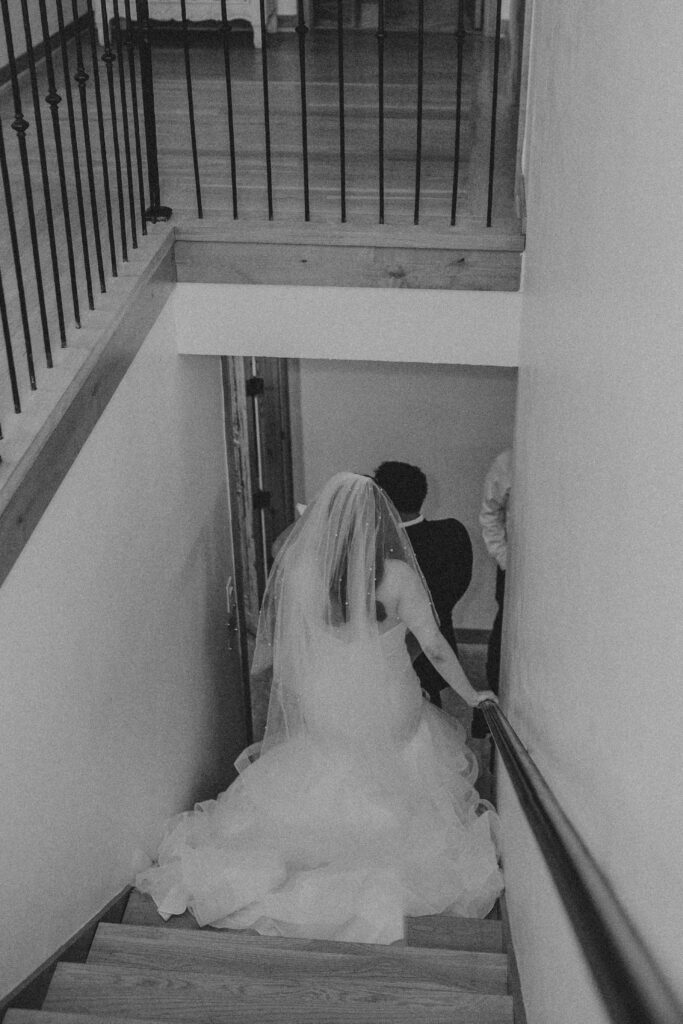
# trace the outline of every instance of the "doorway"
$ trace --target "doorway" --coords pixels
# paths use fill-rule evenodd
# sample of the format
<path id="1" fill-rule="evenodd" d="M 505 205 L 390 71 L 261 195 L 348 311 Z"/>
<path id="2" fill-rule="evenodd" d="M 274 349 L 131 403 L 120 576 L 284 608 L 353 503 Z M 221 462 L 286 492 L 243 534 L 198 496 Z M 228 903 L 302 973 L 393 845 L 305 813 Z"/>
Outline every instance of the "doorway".
<path id="1" fill-rule="evenodd" d="M 235 566 L 235 603 L 241 651 L 243 689 L 248 721 L 248 743 L 261 738 L 267 711 L 268 693 L 253 683 L 249 673 L 255 646 L 259 612 L 272 560 L 272 542 L 294 519 L 288 360 L 259 356 L 238 357 L 228 356 L 221 359 L 225 414 L 227 463 Z"/>
<path id="2" fill-rule="evenodd" d="M 273 359 L 226 357 L 226 397 L 233 517 L 244 604 L 245 664 L 251 664 L 265 574 L 272 561 L 270 550 L 274 539 L 296 516 L 296 506 L 308 503 L 332 474 L 346 469 L 371 475 L 381 461 L 394 459 L 419 465 L 427 475 L 429 490 L 424 509 L 427 518 L 457 518 L 468 530 L 474 549 L 474 573 L 469 589 L 455 608 L 454 625 L 465 656 L 478 671 L 485 652 L 485 640 L 495 616 L 495 566 L 484 547 L 478 520 L 483 480 L 492 459 L 512 442 L 517 376 L 515 368 L 475 365 L 320 359 Z M 245 676 L 252 708 L 254 736 L 260 738 L 267 710 L 268 693 L 254 688 Z M 253 377 L 261 378 L 263 383 L 248 384 Z"/>

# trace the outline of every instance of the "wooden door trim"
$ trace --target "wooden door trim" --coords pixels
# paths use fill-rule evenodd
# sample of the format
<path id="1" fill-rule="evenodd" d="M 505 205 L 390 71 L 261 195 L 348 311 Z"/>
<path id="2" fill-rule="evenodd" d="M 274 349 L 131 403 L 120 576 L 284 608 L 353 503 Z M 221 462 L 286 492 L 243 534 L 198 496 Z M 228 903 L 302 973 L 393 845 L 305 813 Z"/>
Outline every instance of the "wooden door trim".
<path id="1" fill-rule="evenodd" d="M 252 709 L 248 631 L 255 636 L 258 622 L 258 593 L 253 570 L 255 557 L 251 509 L 251 473 L 247 451 L 245 455 L 243 438 L 248 438 L 248 428 L 243 359 L 236 357 L 222 356 L 221 361 L 226 449 L 227 483 L 230 518 L 230 534 L 233 558 L 235 595 L 236 627 L 247 738 L 247 745 L 252 744 L 254 737 L 253 714 Z"/>

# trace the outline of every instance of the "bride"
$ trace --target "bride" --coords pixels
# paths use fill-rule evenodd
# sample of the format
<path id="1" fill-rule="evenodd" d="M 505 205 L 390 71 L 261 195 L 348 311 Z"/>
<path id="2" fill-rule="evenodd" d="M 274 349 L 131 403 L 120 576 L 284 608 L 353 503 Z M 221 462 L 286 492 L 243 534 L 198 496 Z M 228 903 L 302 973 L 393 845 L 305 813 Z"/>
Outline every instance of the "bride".
<path id="1" fill-rule="evenodd" d="M 173 819 L 158 852 L 158 862 L 136 879 L 138 888 L 151 894 L 163 918 L 190 910 L 200 924 L 221 928 L 249 928 L 265 934 L 388 944 L 403 937 L 404 916 L 441 913 L 483 918 L 503 889 L 495 848 L 496 814 L 475 792 L 476 760 L 466 746 L 463 727 L 424 699 L 410 660 L 422 650 L 449 684 L 471 706 L 495 696 L 472 689 L 453 652 L 440 633 L 430 597 L 395 509 L 371 478 L 343 472 L 331 478 L 295 526 L 272 566 L 259 623 L 252 673 L 273 672 L 265 740 L 240 754 L 237 780 L 222 794 Z"/>

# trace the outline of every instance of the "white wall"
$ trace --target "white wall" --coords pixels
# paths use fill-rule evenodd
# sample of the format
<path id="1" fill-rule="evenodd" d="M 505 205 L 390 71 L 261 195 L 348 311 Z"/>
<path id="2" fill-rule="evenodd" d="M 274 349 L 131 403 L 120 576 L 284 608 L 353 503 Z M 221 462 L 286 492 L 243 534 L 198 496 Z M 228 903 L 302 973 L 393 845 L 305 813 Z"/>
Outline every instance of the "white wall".
<path id="1" fill-rule="evenodd" d="M 218 359 L 184 359 L 175 353 L 172 317 L 166 307 L 0 590 L 0 791 L 2 910 L 0 917 L 0 999 L 128 884 L 154 849 L 164 817 L 222 789 L 232 778 L 232 763 L 244 738 L 239 688 L 226 647 L 225 582 L 230 569 L 223 422 Z"/>
<path id="2" fill-rule="evenodd" d="M 475 580 L 456 610 L 456 625 L 489 629 L 496 609 L 493 601 L 494 569 L 480 542 L 477 515 L 483 477 L 493 456 L 509 444 L 512 429 L 521 295 L 506 293 L 398 289 L 177 284 L 172 298 L 179 351 L 183 353 L 276 356 L 302 359 L 301 396 L 294 401 L 296 499 L 309 499 L 330 473 L 351 466 L 368 472 L 384 459 L 395 458 L 420 464 L 428 475 L 432 494 L 425 511 L 431 516 L 453 515 L 465 522 L 475 545 Z"/>
<path id="3" fill-rule="evenodd" d="M 191 354 L 255 355 L 321 359 L 349 359 L 455 363 L 501 366 L 517 366 L 521 297 L 519 293 L 406 289 L 204 284 L 184 283 L 177 285 L 172 299 L 176 315 L 179 351 Z"/>
<path id="4" fill-rule="evenodd" d="M 494 590 L 496 569 L 481 540 L 478 517 L 484 476 L 493 457 L 512 441 L 517 371 L 508 368 L 409 363 L 301 360 L 292 375 L 293 458 L 298 501 L 309 501 L 332 473 L 347 469 L 370 473 L 384 460 L 393 459 L 419 465 L 427 475 L 429 491 L 424 510 L 429 519 L 450 516 L 460 519 L 468 529 L 475 550 L 473 580 L 466 595 L 457 605 L 454 619 L 456 626 L 490 629 L 495 613 Z"/>
<path id="5" fill-rule="evenodd" d="M 620 4 L 534 4 L 530 131 L 527 153 L 528 242 L 524 272 L 514 513 L 514 555 L 511 569 L 507 658 L 511 717 L 566 809 L 669 974 L 683 994 L 682 857 L 683 816 L 681 742 L 683 723 L 680 512 L 682 507 L 683 367 L 681 351 L 680 42 L 683 19 L 679 2 L 627 0 Z M 530 1024 L 602 1024 L 604 1016 L 575 957 L 573 942 L 508 792 L 503 799 L 508 897 Z"/>
<path id="6" fill-rule="evenodd" d="M 22 10 L 19 0 L 10 0 L 9 5 L 11 27 L 14 50 L 17 57 L 26 53 L 26 46 Z M 28 0 L 28 5 L 32 40 L 34 47 L 43 42 L 42 27 L 38 0 Z M 46 5 L 49 30 L 51 36 L 58 31 L 58 18 L 55 4 L 48 1 Z M 0 21 L 0 69 L 8 63 L 8 54 L 4 27 Z M 64 2 L 64 20 L 66 27 L 72 23 L 71 3 Z M 82 15 L 86 10 L 86 0 L 79 0 L 78 9 Z M 61 75 L 61 64 L 58 65 Z"/>

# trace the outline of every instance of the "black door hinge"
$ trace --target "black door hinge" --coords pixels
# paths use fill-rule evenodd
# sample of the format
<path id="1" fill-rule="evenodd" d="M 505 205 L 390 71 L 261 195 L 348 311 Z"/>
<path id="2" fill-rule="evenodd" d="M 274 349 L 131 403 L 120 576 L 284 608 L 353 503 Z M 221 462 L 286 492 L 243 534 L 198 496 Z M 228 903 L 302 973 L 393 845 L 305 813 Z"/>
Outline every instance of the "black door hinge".
<path id="1" fill-rule="evenodd" d="M 264 380 L 262 377 L 254 376 L 246 380 L 246 393 L 247 397 L 257 397 L 264 394 L 265 386 Z"/>
<path id="2" fill-rule="evenodd" d="M 264 490 L 256 490 L 253 494 L 252 500 L 254 509 L 257 510 L 270 508 L 271 496 L 271 492 Z"/>

